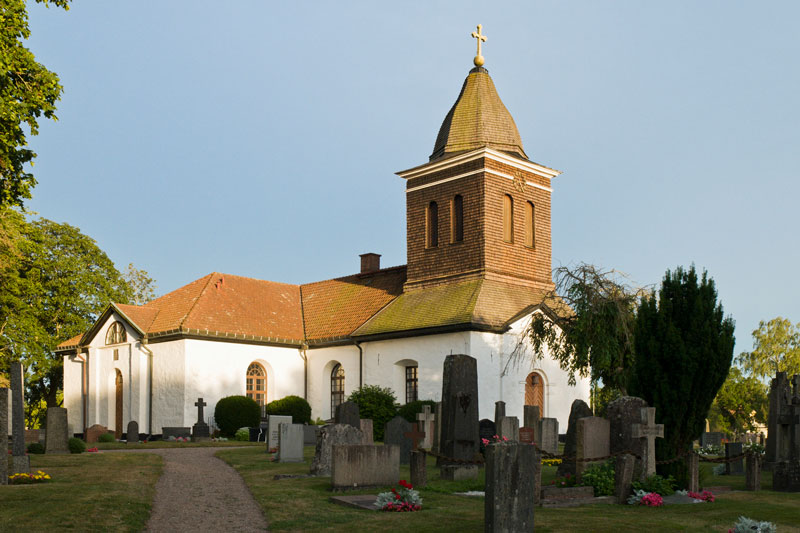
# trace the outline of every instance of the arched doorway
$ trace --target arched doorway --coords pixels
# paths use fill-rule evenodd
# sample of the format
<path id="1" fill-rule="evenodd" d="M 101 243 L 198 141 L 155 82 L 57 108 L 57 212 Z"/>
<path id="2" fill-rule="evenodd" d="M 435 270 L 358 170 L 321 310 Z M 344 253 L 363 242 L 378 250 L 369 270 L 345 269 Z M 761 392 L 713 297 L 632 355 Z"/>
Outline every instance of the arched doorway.
<path id="1" fill-rule="evenodd" d="M 116 369 L 116 378 L 115 382 L 116 386 L 115 400 L 115 439 L 122 439 L 123 425 L 123 378 L 119 369 Z"/>
<path id="2" fill-rule="evenodd" d="M 538 406 L 539 408 L 539 416 L 544 417 L 544 381 L 542 376 L 536 372 L 532 372 L 527 376 L 525 384 L 525 405 Z"/>

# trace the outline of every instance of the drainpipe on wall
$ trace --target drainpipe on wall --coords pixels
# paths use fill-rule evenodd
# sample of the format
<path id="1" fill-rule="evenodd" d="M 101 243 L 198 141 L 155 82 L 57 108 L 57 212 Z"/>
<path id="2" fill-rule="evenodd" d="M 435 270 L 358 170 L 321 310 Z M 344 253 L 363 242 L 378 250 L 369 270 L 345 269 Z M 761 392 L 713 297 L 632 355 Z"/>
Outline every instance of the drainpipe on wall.
<path id="1" fill-rule="evenodd" d="M 304 363 L 304 399 L 308 401 L 308 363 L 307 354 L 308 344 L 303 343 L 299 351 Z"/>
<path id="2" fill-rule="evenodd" d="M 359 352 L 359 388 L 363 387 L 363 351 L 360 342 L 357 341 L 353 344 L 358 348 Z"/>
<path id="3" fill-rule="evenodd" d="M 152 435 L 153 425 L 152 426 L 153 410 L 153 365 L 154 361 L 153 356 L 153 352 L 146 346 L 147 342 L 147 338 L 145 334 L 140 341 L 140 346 L 149 354 L 148 377 L 149 386 L 148 401 L 148 436 Z"/>

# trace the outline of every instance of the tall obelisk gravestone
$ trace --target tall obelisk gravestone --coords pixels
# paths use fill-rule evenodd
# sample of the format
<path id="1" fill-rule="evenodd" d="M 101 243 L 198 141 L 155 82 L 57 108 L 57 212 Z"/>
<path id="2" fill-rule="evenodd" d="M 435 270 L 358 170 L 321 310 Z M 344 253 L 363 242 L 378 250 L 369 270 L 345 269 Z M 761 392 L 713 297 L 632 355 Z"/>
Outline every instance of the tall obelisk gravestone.
<path id="1" fill-rule="evenodd" d="M 7 456 L 9 425 L 8 413 L 9 409 L 9 389 L 5 388 L 0 388 L 0 440 L 3 444 L 0 448 L 0 485 L 5 485 L 8 481 L 8 463 Z"/>
<path id="2" fill-rule="evenodd" d="M 441 430 L 441 454 L 453 459 L 471 461 L 479 451 L 478 392 L 477 359 L 467 355 L 461 354 L 451 354 L 446 357 L 443 370 L 443 380 Z"/>
<path id="3" fill-rule="evenodd" d="M 14 362 L 11 366 L 12 416 L 12 473 L 30 473 L 30 467 L 29 457 L 26 455 L 25 444 L 24 397 L 24 380 L 22 363 Z"/>

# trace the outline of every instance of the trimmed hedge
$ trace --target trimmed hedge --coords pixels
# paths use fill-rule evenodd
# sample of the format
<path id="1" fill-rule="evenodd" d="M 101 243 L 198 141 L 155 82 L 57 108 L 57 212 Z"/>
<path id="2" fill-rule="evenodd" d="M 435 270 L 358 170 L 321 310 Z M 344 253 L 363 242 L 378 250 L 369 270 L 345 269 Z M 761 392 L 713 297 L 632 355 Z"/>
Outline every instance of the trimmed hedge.
<path id="1" fill-rule="evenodd" d="M 103 443 L 112 443 L 116 441 L 115 436 L 114 434 L 110 433 L 105 433 L 98 436 L 98 442 Z"/>
<path id="2" fill-rule="evenodd" d="M 352 394 L 347 399 L 358 404 L 360 417 L 364 419 L 373 419 L 373 437 L 375 441 L 383 441 L 385 424 L 389 421 L 397 414 L 396 396 L 393 390 L 389 388 L 382 388 L 376 385 L 366 385 L 350 393 Z"/>
<path id="3" fill-rule="evenodd" d="M 28 445 L 26 450 L 28 454 L 44 454 L 45 450 L 44 446 L 38 442 L 33 442 Z"/>
<path id="4" fill-rule="evenodd" d="M 416 415 L 423 412 L 424 405 L 428 405 L 431 406 L 431 411 L 435 413 L 436 406 L 436 402 L 432 400 L 418 400 L 416 401 L 410 402 L 402 406 L 398 410 L 398 415 L 401 416 L 411 423 L 416 423 L 417 421 Z"/>
<path id="5" fill-rule="evenodd" d="M 266 409 L 266 414 L 271 415 L 275 415 L 292 416 L 292 423 L 307 424 L 311 422 L 311 405 L 304 399 L 295 395 L 290 395 L 267 404 Z"/>
<path id="6" fill-rule="evenodd" d="M 229 396 L 219 400 L 216 405 L 214 413 L 215 421 L 220 430 L 221 434 L 226 437 L 233 437 L 238 429 L 244 427 L 256 427 L 260 424 L 261 416 L 261 412 L 260 407 L 256 401 L 246 396 Z"/>
<path id="7" fill-rule="evenodd" d="M 68 448 L 71 454 L 78 454 L 82 453 L 86 451 L 86 443 L 82 440 L 78 438 L 74 437 L 68 440 Z"/>

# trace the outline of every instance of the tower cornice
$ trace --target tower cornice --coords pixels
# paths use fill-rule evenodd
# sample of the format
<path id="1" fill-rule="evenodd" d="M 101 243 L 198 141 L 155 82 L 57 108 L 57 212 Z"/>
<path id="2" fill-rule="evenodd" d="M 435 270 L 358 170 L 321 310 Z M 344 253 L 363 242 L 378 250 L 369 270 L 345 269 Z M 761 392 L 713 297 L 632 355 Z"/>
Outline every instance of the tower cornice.
<path id="1" fill-rule="evenodd" d="M 452 156 L 445 159 L 427 163 L 405 170 L 397 172 L 396 175 L 408 180 L 421 177 L 438 172 L 482 158 L 490 159 L 506 165 L 530 172 L 545 179 L 552 179 L 563 172 L 533 162 L 521 159 L 487 147 L 482 147 L 475 150 Z"/>

